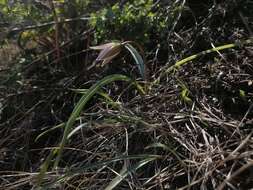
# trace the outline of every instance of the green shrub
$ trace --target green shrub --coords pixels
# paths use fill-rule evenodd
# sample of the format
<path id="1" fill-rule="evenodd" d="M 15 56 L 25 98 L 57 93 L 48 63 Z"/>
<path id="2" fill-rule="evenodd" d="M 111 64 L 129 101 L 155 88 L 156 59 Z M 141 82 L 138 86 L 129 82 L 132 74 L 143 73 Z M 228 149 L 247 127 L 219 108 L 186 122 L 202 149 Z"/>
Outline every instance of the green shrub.
<path id="1" fill-rule="evenodd" d="M 157 11 L 157 9 L 160 9 L 159 4 L 155 6 L 153 4 L 153 0 L 135 0 L 132 2 L 128 2 L 122 6 L 118 3 L 111 7 L 104 8 L 98 12 L 92 14 L 92 19 L 90 22 L 91 26 L 96 29 L 95 37 L 95 41 L 98 43 L 105 40 L 113 40 L 115 39 L 124 41 L 129 40 L 136 41 L 143 44 L 148 43 L 152 39 L 152 35 L 159 33 L 160 35 L 164 34 L 166 27 L 165 17 L 161 17 L 162 11 Z"/>

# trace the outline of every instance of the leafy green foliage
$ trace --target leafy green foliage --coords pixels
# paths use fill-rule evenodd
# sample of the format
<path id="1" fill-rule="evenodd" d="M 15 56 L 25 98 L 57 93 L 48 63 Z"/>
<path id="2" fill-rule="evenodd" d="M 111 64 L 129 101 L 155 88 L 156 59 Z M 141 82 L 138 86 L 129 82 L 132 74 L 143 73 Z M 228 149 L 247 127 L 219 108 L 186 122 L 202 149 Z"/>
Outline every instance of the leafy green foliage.
<path id="1" fill-rule="evenodd" d="M 162 30 L 166 29 L 165 18 L 161 17 L 159 11 L 155 12 L 152 10 L 154 9 L 152 0 L 134 0 L 133 2 L 124 4 L 122 8 L 118 2 L 114 6 L 102 9 L 98 12 L 92 14 L 92 18 L 93 18 L 90 22 L 91 26 L 96 27 L 96 40 L 99 41 L 108 40 L 112 36 L 117 39 L 122 40 L 130 40 L 137 41 L 143 44 L 149 42 L 151 39 L 152 31 L 155 31 L 162 35 Z"/>
<path id="2" fill-rule="evenodd" d="M 48 7 L 44 6 L 44 8 L 40 7 L 34 2 L 26 1 L 28 2 L 17 1 L 13 1 L 3 0 L 1 1 L 0 2 L 0 7 L 2 15 L 4 21 L 10 22 L 10 24 L 13 24 L 23 22 L 35 22 L 41 21 L 41 22 L 45 21 L 50 17 L 49 10 L 50 10 Z M 47 11 L 44 10 L 47 9 Z"/>

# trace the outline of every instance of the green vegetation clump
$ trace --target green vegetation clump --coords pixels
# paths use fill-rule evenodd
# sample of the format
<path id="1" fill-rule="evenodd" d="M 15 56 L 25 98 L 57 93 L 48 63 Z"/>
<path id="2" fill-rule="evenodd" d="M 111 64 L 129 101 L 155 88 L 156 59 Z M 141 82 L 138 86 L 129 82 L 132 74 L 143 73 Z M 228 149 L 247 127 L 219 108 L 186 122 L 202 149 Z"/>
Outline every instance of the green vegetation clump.
<path id="1" fill-rule="evenodd" d="M 146 44 L 154 40 L 154 39 L 151 37 L 158 33 L 160 38 L 165 37 L 166 21 L 164 15 L 160 14 L 164 10 L 158 5 L 154 5 L 152 0 L 135 0 L 131 2 L 128 2 L 121 6 L 119 2 L 110 7 L 103 8 L 103 9 L 91 14 L 92 19 L 89 24 L 96 29 L 95 38 L 98 43 L 105 40 L 115 40 L 113 39 L 122 40 L 130 40 L 139 42 L 142 44 Z"/>

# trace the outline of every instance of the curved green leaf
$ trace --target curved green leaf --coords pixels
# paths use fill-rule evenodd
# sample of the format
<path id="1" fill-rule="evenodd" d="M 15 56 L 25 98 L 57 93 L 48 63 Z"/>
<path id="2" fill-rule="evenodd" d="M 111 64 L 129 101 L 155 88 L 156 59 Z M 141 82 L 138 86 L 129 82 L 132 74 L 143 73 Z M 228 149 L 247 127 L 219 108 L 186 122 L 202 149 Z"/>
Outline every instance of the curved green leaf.
<path id="1" fill-rule="evenodd" d="M 130 81 L 132 80 L 128 77 L 123 75 L 115 74 L 116 75 L 111 75 L 104 78 L 98 82 L 89 89 L 85 95 L 83 95 L 75 107 L 66 124 L 62 140 L 59 148 L 57 157 L 55 162 L 54 167 L 57 167 L 59 163 L 63 149 L 67 141 L 67 138 L 76 119 L 80 114 L 82 110 L 87 103 L 93 96 L 96 93 L 100 90 L 100 88 L 107 84 L 108 84 L 115 81 Z"/>
<path id="2" fill-rule="evenodd" d="M 119 175 L 114 178 L 105 189 L 106 190 L 112 190 L 123 180 L 132 172 L 133 172 L 149 163 L 149 162 L 153 161 L 157 159 L 155 156 L 154 158 L 150 157 L 152 158 L 147 158 L 143 160 L 140 161 L 132 167 L 128 169 L 126 165 L 124 163 L 124 165 L 119 174 Z"/>
<path id="3" fill-rule="evenodd" d="M 131 54 L 133 57 L 135 61 L 141 75 L 144 80 L 145 80 L 145 67 L 144 62 L 141 56 L 138 52 L 131 44 L 127 43 L 125 43 L 124 46 Z"/>

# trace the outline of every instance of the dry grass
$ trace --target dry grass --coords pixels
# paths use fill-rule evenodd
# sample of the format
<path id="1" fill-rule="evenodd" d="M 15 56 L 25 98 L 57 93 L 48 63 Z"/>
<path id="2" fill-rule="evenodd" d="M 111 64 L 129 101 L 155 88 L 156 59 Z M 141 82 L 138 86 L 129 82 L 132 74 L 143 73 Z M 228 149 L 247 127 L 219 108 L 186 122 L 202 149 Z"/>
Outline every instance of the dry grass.
<path id="1" fill-rule="evenodd" d="M 15 61 L 16 56 L 20 54 L 20 50 L 16 44 L 11 42 L 11 43 L 5 45 L 1 45 L 0 48 L 0 71 L 7 67 L 9 65 L 7 64 L 13 63 L 14 59 Z"/>
<path id="2" fill-rule="evenodd" d="M 140 94 L 133 85 L 118 81 L 106 85 L 86 103 L 86 107 L 71 125 L 71 132 L 57 168 L 53 169 L 54 155 L 48 159 L 51 151 L 59 145 L 63 135 L 64 125 L 81 96 L 72 89 L 87 89 L 107 75 L 114 73 L 129 74 L 133 78 L 138 75 L 138 68 L 133 63 L 131 68 L 124 62 L 132 60 L 129 54 L 124 54 L 106 67 L 96 67 L 87 71 L 84 66 L 91 65 L 97 54 L 88 49 L 93 33 L 89 31 L 76 40 L 70 41 L 61 47 L 65 54 L 60 65 L 50 64 L 54 62 L 53 49 L 48 52 L 48 60 L 39 57 L 33 62 L 25 66 L 18 84 L 1 83 L 0 88 L 5 89 L 0 98 L 4 108 L 0 125 L 0 185 L 5 189 L 37 189 L 41 167 L 47 158 L 48 168 L 40 182 L 45 189 L 113 189 L 170 189 L 210 190 L 215 189 L 251 189 L 253 185 L 253 101 L 253 90 L 252 43 L 201 56 L 173 72 L 164 74 L 164 70 L 183 58 L 216 46 L 227 44 L 239 39 L 248 39 L 250 33 L 240 17 L 233 14 L 233 6 L 227 3 L 220 3 L 218 8 L 209 10 L 207 18 L 198 18 L 199 26 L 178 18 L 174 31 L 169 32 L 166 44 L 170 47 L 156 46 L 146 50 L 148 77 L 148 81 L 135 80 L 146 89 L 146 94 Z M 193 12 L 196 5 L 186 1 Z M 248 17 L 250 27 L 253 21 Z M 223 18 L 222 22 L 218 23 L 219 18 Z M 182 23 L 189 23 L 185 27 Z"/>

